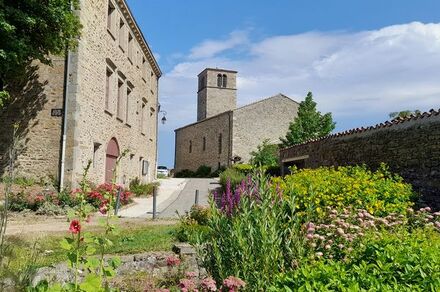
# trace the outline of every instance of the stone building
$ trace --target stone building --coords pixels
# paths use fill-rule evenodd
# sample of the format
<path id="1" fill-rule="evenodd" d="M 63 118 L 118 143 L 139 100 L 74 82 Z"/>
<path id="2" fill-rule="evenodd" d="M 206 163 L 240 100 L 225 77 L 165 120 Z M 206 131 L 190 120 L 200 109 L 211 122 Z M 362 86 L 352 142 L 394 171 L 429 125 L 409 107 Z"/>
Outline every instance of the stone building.
<path id="1" fill-rule="evenodd" d="M 11 146 L 12 125 L 18 122 L 19 147 L 15 168 L 17 176 L 45 179 L 49 177 L 59 181 L 63 187 L 75 186 L 82 176 L 84 167 L 91 161 L 88 178 L 96 184 L 112 180 L 112 174 L 117 160 L 124 151 L 128 154 L 121 158 L 117 181 L 126 184 L 132 179 L 137 177 L 144 181 L 151 181 L 155 177 L 157 149 L 158 80 L 161 75 L 160 69 L 125 0 L 89 0 L 80 2 L 80 8 L 77 13 L 83 26 L 78 48 L 63 58 L 53 57 L 53 67 L 35 63 L 25 84 L 11 85 L 9 88 L 14 98 L 10 104 L 0 112 L 0 123 L 2 127 L 0 134 L 0 174 L 4 174 L 8 158 L 8 150 Z"/>
<path id="2" fill-rule="evenodd" d="M 287 172 L 289 166 L 295 165 L 300 168 L 315 168 L 321 166 L 331 166 L 365 164 L 371 168 L 375 169 L 383 162 L 389 166 L 391 171 L 400 174 L 406 182 L 411 183 L 416 191 L 421 194 L 422 203 L 440 209 L 440 111 L 431 110 L 425 113 L 404 118 L 396 119 L 370 127 L 354 129 L 334 134 L 287 148 L 280 151 L 280 158 L 283 165 L 283 173 Z"/>
<path id="3" fill-rule="evenodd" d="M 254 150 L 266 139 L 273 143 L 280 143 L 279 138 L 286 135 L 289 125 L 297 115 L 299 104 L 283 94 L 276 95 L 241 107 L 236 107 L 237 93 L 236 79 L 237 71 L 207 68 L 198 75 L 198 95 L 197 122 L 175 130 L 175 168 L 177 172 L 186 169 L 194 171 L 201 165 L 209 166 L 213 170 L 231 165 L 234 158 L 240 158 L 240 162 L 248 162 L 250 158 L 250 152 Z"/>

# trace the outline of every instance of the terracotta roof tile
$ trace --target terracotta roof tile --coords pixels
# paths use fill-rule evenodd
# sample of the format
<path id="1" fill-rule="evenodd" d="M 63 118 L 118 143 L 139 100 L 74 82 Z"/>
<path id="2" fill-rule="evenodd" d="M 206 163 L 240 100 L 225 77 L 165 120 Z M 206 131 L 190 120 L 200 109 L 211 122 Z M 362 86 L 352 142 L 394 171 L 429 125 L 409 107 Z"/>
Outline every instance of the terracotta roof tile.
<path id="1" fill-rule="evenodd" d="M 319 138 L 311 139 L 307 141 L 282 149 L 283 150 L 291 148 L 302 145 L 316 142 L 327 139 L 332 138 L 351 135 L 357 133 L 375 130 L 383 128 L 392 127 L 396 125 L 404 123 L 421 119 L 428 118 L 440 115 L 440 109 L 436 110 L 432 109 L 429 111 L 417 114 L 412 114 L 407 117 L 399 117 L 371 126 L 351 129 L 336 133 L 330 134 L 326 136 Z"/>

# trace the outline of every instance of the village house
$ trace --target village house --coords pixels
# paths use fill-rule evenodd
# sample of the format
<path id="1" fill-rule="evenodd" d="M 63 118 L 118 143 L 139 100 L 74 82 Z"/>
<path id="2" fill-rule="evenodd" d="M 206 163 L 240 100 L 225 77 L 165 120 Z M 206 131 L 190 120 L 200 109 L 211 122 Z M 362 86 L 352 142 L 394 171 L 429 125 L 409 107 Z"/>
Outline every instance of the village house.
<path id="1" fill-rule="evenodd" d="M 0 113 L 0 123 L 2 127 L 0 134 L 0 174 L 4 174 L 7 168 L 8 150 L 12 145 L 12 134 L 13 124 L 19 123 L 17 157 L 15 168 L 16 176 L 46 180 L 50 178 L 59 181 L 61 187 L 74 187 L 82 177 L 85 166 L 91 161 L 88 179 L 95 183 L 111 182 L 117 159 L 121 158 L 117 179 L 118 183 L 128 184 L 134 177 L 146 182 L 155 179 L 157 149 L 158 81 L 161 75 L 160 69 L 125 0 L 89 0 L 80 2 L 80 8 L 77 13 L 83 26 L 78 48 L 64 57 L 53 57 L 53 67 L 35 63 L 34 71 L 29 73 L 27 83 L 10 89 L 14 100 Z M 127 155 L 120 158 L 123 151 Z"/>
<path id="2" fill-rule="evenodd" d="M 235 162 L 248 162 L 251 157 L 250 153 L 258 148 L 256 147 L 266 139 L 273 143 L 280 143 L 279 138 L 286 135 L 289 125 L 297 115 L 299 104 L 285 95 L 280 94 L 237 108 L 237 91 L 236 80 L 237 72 L 230 70 L 207 68 L 198 75 L 198 91 L 197 122 L 185 126 L 175 130 L 175 171 L 178 172 L 186 169 L 194 171 L 202 165 L 210 166 L 213 171 L 222 167 L 226 167 Z"/>

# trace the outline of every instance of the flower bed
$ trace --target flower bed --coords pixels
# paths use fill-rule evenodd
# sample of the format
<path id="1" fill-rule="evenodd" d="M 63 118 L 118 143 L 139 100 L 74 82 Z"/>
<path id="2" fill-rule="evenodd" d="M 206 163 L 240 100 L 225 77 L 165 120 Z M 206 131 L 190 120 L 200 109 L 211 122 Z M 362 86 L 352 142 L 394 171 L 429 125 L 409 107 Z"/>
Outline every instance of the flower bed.
<path id="1" fill-rule="evenodd" d="M 228 181 L 225 192 L 214 194 L 208 216 L 203 225 L 194 220 L 187 231 L 197 233 L 187 237 L 196 239 L 205 268 L 217 282 L 230 275 L 242 278 L 250 291 L 268 290 L 275 291 L 283 290 L 292 291 L 300 290 L 320 291 L 327 287 L 331 290 L 389 290 L 395 287 L 417 290 L 428 290 L 439 285 L 438 280 L 426 275 L 439 275 L 440 267 L 434 257 L 438 257 L 438 247 L 440 243 L 440 214 L 425 207 L 415 212 L 411 207 L 415 198 L 410 186 L 404 183 L 401 178 L 388 172 L 385 167 L 373 172 L 363 167 L 344 167 L 339 169 L 325 168 L 314 170 L 302 170 L 284 178 L 271 178 L 258 174 L 243 180 L 234 189 Z M 204 226 L 203 233 L 194 224 Z M 392 276 L 393 268 L 400 274 Z M 405 253 L 415 254 L 406 258 Z M 316 285 L 310 286 L 314 280 Z M 430 241 L 435 248 L 430 247 Z"/>
<path id="2" fill-rule="evenodd" d="M 53 192 L 28 193 L 23 191 L 11 195 L 9 204 L 10 210 L 18 212 L 26 210 L 34 211 L 38 214 L 43 215 L 57 215 L 66 214 L 68 209 L 80 205 L 80 200 L 77 194 L 82 191 L 78 189 L 71 192 L 64 191 L 59 193 Z M 107 205 L 107 200 L 103 198 L 106 193 L 116 199 L 117 196 L 120 190 L 120 204 L 125 205 L 131 202 L 132 198 L 132 193 L 115 184 L 105 183 L 91 189 L 87 192 L 86 201 L 91 204 L 94 208 L 103 212 L 105 211 L 103 207 Z"/>

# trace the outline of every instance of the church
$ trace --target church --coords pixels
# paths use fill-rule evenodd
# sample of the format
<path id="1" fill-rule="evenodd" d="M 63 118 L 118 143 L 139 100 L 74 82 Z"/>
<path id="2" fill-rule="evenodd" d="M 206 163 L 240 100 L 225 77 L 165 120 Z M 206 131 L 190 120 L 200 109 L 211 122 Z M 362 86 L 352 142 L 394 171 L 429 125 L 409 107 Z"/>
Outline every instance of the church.
<path id="1" fill-rule="evenodd" d="M 236 162 L 249 163 L 251 151 L 257 150 L 257 146 L 267 139 L 272 143 L 280 143 L 279 138 L 286 135 L 289 125 L 297 115 L 299 103 L 281 93 L 237 108 L 237 71 L 214 68 L 207 68 L 198 75 L 197 112 L 197 122 L 182 127 L 175 130 L 175 171 L 178 172 L 186 169 L 194 171 L 202 165 L 210 166 L 213 171 L 223 167 L 227 167 Z"/>

